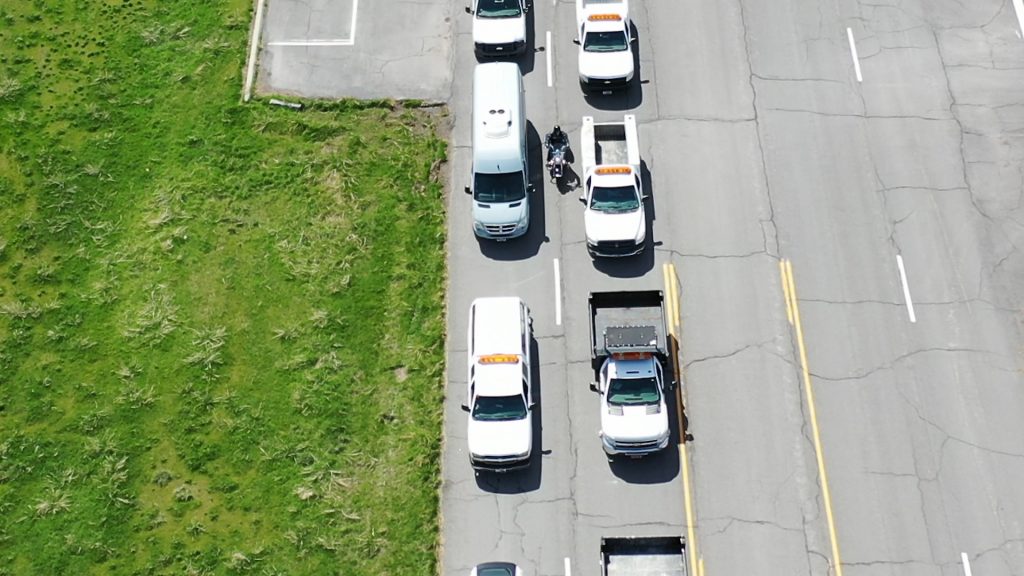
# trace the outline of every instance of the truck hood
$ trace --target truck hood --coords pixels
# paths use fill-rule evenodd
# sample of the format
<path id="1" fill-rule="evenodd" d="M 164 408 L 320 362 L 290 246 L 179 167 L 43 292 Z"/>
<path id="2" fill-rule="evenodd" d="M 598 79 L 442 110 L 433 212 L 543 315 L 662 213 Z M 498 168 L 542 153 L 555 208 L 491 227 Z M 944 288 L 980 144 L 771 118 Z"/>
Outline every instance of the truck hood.
<path id="1" fill-rule="evenodd" d="M 525 41 L 526 33 L 526 21 L 525 16 L 511 18 L 484 18 L 474 17 L 473 22 L 473 42 L 483 44 L 500 44 L 518 41 Z"/>
<path id="2" fill-rule="evenodd" d="M 660 412 L 655 414 L 648 414 L 648 406 L 623 406 L 621 415 L 610 413 L 609 408 L 617 412 L 620 407 L 616 406 L 610 407 L 606 402 L 602 402 L 601 426 L 603 434 L 607 437 L 619 441 L 630 441 L 637 442 L 653 440 L 665 437 L 669 431 L 667 409 L 663 401 L 660 405 Z"/>
<path id="3" fill-rule="evenodd" d="M 531 451 L 532 445 L 532 418 L 529 413 L 524 419 L 508 421 L 486 422 L 477 421 L 470 418 L 467 432 L 469 453 L 479 456 L 486 456 L 497 457 L 523 454 Z"/>
<path id="4" fill-rule="evenodd" d="M 587 239 L 592 242 L 619 240 L 641 240 L 645 238 L 646 225 L 643 207 L 633 212 L 617 213 L 598 212 L 586 208 L 584 215 L 585 228 Z"/>
<path id="5" fill-rule="evenodd" d="M 579 75 L 594 79 L 601 79 L 625 77 L 632 77 L 634 69 L 633 55 L 631 50 L 627 50 L 615 52 L 588 52 L 580 48 L 579 53 Z"/>
<path id="6" fill-rule="evenodd" d="M 473 214 L 474 220 L 485 225 L 489 225 L 512 224 L 517 223 L 526 218 L 528 211 L 527 199 L 523 198 L 514 202 L 508 203 L 481 203 L 474 200 L 473 205 Z"/>

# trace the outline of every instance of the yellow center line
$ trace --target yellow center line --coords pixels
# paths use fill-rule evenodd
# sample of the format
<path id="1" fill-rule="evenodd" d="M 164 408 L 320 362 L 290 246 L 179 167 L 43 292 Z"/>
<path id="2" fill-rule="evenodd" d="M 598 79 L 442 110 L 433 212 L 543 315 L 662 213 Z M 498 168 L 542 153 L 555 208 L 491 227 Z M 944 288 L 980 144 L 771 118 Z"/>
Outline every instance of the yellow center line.
<path id="1" fill-rule="evenodd" d="M 832 561 L 835 576 L 842 576 L 842 568 L 828 482 L 818 424 L 815 405 L 806 352 L 791 261 L 785 259 L 780 264 L 783 275 L 783 287 L 787 303 L 787 310 L 790 314 L 790 321 L 795 329 L 805 393 L 809 410 L 813 441 L 815 448 L 819 477 L 821 485 L 828 529 L 831 543 Z"/>
<path id="2" fill-rule="evenodd" d="M 668 326 L 668 344 L 676 382 L 676 397 L 678 410 L 679 440 L 678 449 L 681 463 L 684 492 L 684 504 L 687 526 L 687 545 L 690 573 L 696 576 L 703 576 L 703 561 L 698 565 L 697 548 L 687 445 L 685 437 L 682 391 L 682 375 L 678 357 L 679 302 L 678 281 L 674 265 L 666 262 L 663 267 L 667 313 L 669 317 Z"/>

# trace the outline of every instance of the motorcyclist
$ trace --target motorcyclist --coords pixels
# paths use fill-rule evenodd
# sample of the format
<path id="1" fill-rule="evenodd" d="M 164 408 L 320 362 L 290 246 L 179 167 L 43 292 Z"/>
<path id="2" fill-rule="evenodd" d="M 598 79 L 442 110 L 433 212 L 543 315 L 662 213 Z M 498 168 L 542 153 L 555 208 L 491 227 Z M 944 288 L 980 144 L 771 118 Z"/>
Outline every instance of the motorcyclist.
<path id="1" fill-rule="evenodd" d="M 569 144 L 567 134 L 561 129 L 559 125 L 555 125 L 551 133 L 547 134 L 545 142 L 547 150 L 547 161 L 551 162 L 554 150 L 561 148 L 567 149 Z"/>

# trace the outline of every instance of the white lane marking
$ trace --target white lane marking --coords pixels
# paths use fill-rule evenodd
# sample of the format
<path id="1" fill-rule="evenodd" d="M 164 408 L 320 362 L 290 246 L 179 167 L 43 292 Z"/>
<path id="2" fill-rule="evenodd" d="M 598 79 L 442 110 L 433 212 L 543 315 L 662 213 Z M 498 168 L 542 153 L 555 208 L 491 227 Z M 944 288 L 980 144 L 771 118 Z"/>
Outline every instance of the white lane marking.
<path id="1" fill-rule="evenodd" d="M 916 323 L 916 318 L 908 284 L 903 260 L 901 255 L 898 254 L 896 257 L 904 295 L 907 306 L 909 318 L 912 323 Z"/>
<path id="2" fill-rule="evenodd" d="M 1021 34 L 1024 34 L 1024 5 L 1024 1 L 1020 0 L 1013 0 L 1013 3 Z M 1024 35 L 1020 36 L 1024 39 Z"/>
<path id="3" fill-rule="evenodd" d="M 551 36 L 551 32 L 547 30 L 546 35 L 546 51 L 545 49 L 546 56 L 547 86 L 552 88 L 552 49 L 553 51 Z"/>
<path id="4" fill-rule="evenodd" d="M 356 24 L 358 4 L 358 0 L 353 0 L 352 12 L 351 21 L 351 28 L 350 32 L 349 39 L 354 43 L 356 35 Z"/>
<path id="5" fill-rule="evenodd" d="M 555 301 L 556 321 L 556 325 L 560 326 L 562 322 L 561 297 L 560 272 L 559 261 L 556 257 L 553 261 L 555 284 Z"/>
<path id="6" fill-rule="evenodd" d="M 251 98 L 256 69 L 256 62 L 258 54 L 259 42 L 261 36 L 263 15 L 265 0 L 257 0 L 256 11 L 250 37 L 250 46 L 246 74 L 243 91 L 243 101 L 248 102 Z"/>
<path id="7" fill-rule="evenodd" d="M 855 44 L 854 37 L 851 28 L 847 27 L 847 31 L 848 39 L 852 55 L 857 81 L 862 83 L 862 75 L 857 50 Z"/>
<path id="8" fill-rule="evenodd" d="M 268 45 L 275 46 L 293 46 L 310 47 L 333 46 L 350 46 L 354 45 L 354 40 L 350 39 L 319 39 L 315 40 L 290 40 L 269 42 Z"/>
<path id="9" fill-rule="evenodd" d="M 969 558 L 966 553 L 962 552 L 961 557 L 963 569 L 965 576 L 972 576 L 972 573 Z M 1019 0 L 1015 0 L 1015 3 L 1020 1 Z"/>
<path id="10" fill-rule="evenodd" d="M 571 576 L 571 569 L 570 558 L 565 556 L 564 561 L 565 576 Z"/>

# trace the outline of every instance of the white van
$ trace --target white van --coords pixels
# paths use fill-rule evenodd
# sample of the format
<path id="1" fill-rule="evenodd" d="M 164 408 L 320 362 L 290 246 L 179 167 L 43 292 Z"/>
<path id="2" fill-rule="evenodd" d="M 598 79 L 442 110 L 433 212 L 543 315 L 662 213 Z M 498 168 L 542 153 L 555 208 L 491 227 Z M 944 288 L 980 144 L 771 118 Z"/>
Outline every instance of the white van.
<path id="1" fill-rule="evenodd" d="M 471 466 L 478 471 L 504 472 L 529 467 L 532 450 L 533 427 L 532 423 L 531 322 L 526 304 L 518 297 L 477 298 L 471 305 L 468 338 L 468 402 L 461 407 L 469 413 L 467 431 L 468 449 Z"/>
<path id="2" fill-rule="evenodd" d="M 510 62 L 479 63 L 474 71 L 473 146 L 472 184 L 464 189 L 473 196 L 473 227 L 478 237 L 501 240 L 521 236 L 526 233 L 529 225 L 529 194 L 534 189 L 529 182 L 523 81 L 519 66 Z"/>
<path id="3" fill-rule="evenodd" d="M 476 54 L 481 57 L 496 56 L 510 56 L 522 53 L 526 45 L 526 15 L 528 8 L 525 0 L 473 0 L 472 7 L 467 6 L 465 10 L 473 16 L 472 35 Z"/>

